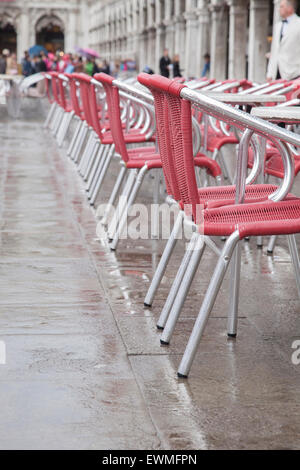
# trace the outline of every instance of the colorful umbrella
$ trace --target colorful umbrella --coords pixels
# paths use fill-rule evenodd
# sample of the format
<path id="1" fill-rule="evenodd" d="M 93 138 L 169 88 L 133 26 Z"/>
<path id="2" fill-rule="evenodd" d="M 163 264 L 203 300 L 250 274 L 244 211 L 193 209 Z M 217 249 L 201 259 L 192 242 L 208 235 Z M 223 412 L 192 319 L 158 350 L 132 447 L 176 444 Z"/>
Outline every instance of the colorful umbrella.
<path id="1" fill-rule="evenodd" d="M 80 54 L 86 56 L 90 56 L 98 58 L 100 58 L 100 55 L 94 50 L 90 48 L 84 48 L 76 47 L 76 51 Z"/>
<path id="2" fill-rule="evenodd" d="M 47 56 L 48 54 L 48 52 L 44 46 L 38 45 L 33 45 L 28 51 L 31 57 L 32 56 L 37 56 L 42 52 L 44 52 Z"/>

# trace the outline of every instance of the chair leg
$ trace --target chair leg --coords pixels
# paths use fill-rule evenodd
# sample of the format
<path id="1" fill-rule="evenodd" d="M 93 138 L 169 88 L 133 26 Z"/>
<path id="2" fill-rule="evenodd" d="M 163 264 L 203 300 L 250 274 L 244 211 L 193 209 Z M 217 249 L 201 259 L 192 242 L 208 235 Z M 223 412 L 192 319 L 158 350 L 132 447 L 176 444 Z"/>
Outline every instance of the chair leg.
<path id="1" fill-rule="evenodd" d="M 269 243 L 267 249 L 267 253 L 268 255 L 272 255 L 273 253 L 276 242 L 277 237 L 278 236 L 274 235 L 270 237 Z"/>
<path id="2" fill-rule="evenodd" d="M 226 160 L 226 158 L 224 158 L 223 151 L 222 147 L 221 149 L 220 147 L 219 154 L 219 160 L 224 172 L 224 178 L 229 180 L 230 184 L 233 184 L 233 180 L 230 173 Z"/>
<path id="3" fill-rule="evenodd" d="M 235 247 L 239 239 L 239 232 L 235 231 L 227 240 L 218 261 L 206 293 L 199 313 L 190 337 L 180 364 L 178 371 L 178 377 L 183 378 L 187 378 L 193 361 L 195 356 L 208 319 L 213 307 L 226 272 Z"/>
<path id="4" fill-rule="evenodd" d="M 95 144 L 94 136 L 92 131 L 89 128 L 88 130 L 88 134 L 87 140 L 84 151 L 83 152 L 80 161 L 78 165 L 78 171 L 82 176 L 82 171 L 86 164 L 87 159 L 90 157 L 92 151 Z"/>
<path id="5" fill-rule="evenodd" d="M 56 139 L 58 144 L 59 144 L 62 132 L 63 132 L 65 127 L 67 118 L 69 113 L 68 113 L 64 111 L 62 117 L 61 122 L 56 134 Z"/>
<path id="6" fill-rule="evenodd" d="M 114 154 L 115 147 L 116 146 L 112 145 L 108 154 L 107 158 L 104 163 L 101 173 L 96 183 L 94 191 L 91 196 L 90 201 L 90 205 L 94 205 L 97 198 L 103 182 L 109 166 L 112 158 Z"/>
<path id="7" fill-rule="evenodd" d="M 84 123 L 80 120 L 79 120 L 75 129 L 75 131 L 73 135 L 67 151 L 67 155 L 70 156 L 72 152 L 76 141 L 79 135 L 81 128 L 83 124 Z"/>
<path id="8" fill-rule="evenodd" d="M 57 123 L 57 120 L 59 116 L 61 108 L 58 104 L 55 108 L 53 116 L 53 118 L 50 123 L 49 126 L 49 130 L 52 132 L 55 127 Z"/>
<path id="9" fill-rule="evenodd" d="M 90 156 L 89 160 L 83 173 L 83 180 L 86 182 L 88 179 L 92 168 L 96 158 L 99 151 L 100 145 L 101 145 L 99 140 L 96 137 L 95 139 L 95 144 L 93 152 Z"/>
<path id="10" fill-rule="evenodd" d="M 154 208 L 153 215 L 153 224 L 150 225 L 153 229 L 151 235 L 152 239 L 158 239 L 159 237 L 159 219 L 158 206 L 159 202 L 160 186 L 160 170 L 156 170 L 154 178 L 153 199 Z"/>
<path id="11" fill-rule="evenodd" d="M 75 156 L 77 155 L 78 149 L 82 144 L 82 138 L 84 131 L 86 127 L 86 123 L 83 121 L 81 126 L 77 137 L 71 152 L 70 156 L 73 161 L 75 160 Z"/>
<path id="12" fill-rule="evenodd" d="M 129 208 L 131 207 L 135 200 L 145 175 L 148 170 L 148 169 L 147 165 L 144 165 L 140 170 L 138 174 L 134 185 L 132 191 L 129 196 L 126 210 L 125 211 L 122 215 L 119 222 L 118 228 L 110 245 L 110 249 L 114 252 L 117 248 L 118 243 L 127 219 L 128 213 Z"/>
<path id="13" fill-rule="evenodd" d="M 56 120 L 52 133 L 55 138 L 60 127 L 63 123 L 63 121 L 65 114 L 64 110 L 61 108 L 59 108 Z"/>
<path id="14" fill-rule="evenodd" d="M 62 147 L 63 143 L 65 139 L 71 123 L 74 116 L 74 111 L 71 111 L 71 112 L 67 114 L 67 117 L 65 125 L 63 131 L 62 131 L 59 139 L 58 142 L 59 147 Z"/>
<path id="15" fill-rule="evenodd" d="M 227 333 L 229 337 L 236 337 L 237 332 L 238 314 L 239 291 L 240 287 L 240 282 L 241 260 L 241 243 L 238 243 L 234 252 L 232 260 L 230 287 L 229 307 L 228 316 L 228 326 Z"/>
<path id="16" fill-rule="evenodd" d="M 101 164 L 102 166 L 108 154 L 110 147 L 110 146 L 101 145 L 92 166 L 91 170 L 86 186 L 86 190 L 88 194 L 88 198 L 90 198 L 92 190 L 92 189 L 95 184 L 96 175 Z"/>
<path id="17" fill-rule="evenodd" d="M 129 174 L 118 203 L 118 204 L 108 228 L 107 235 L 109 241 L 112 241 L 117 230 L 119 221 L 121 216 L 124 212 L 126 208 L 127 202 L 130 194 L 131 194 L 137 175 L 137 170 L 129 170 Z"/>
<path id="18" fill-rule="evenodd" d="M 165 325 L 167 321 L 174 302 L 186 271 L 190 262 L 192 254 L 192 249 L 190 249 L 190 245 L 192 244 L 194 239 L 193 240 L 193 236 L 188 247 L 185 252 L 185 253 L 170 290 L 166 301 L 161 312 L 159 319 L 157 323 L 157 329 L 164 329 Z"/>
<path id="19" fill-rule="evenodd" d="M 48 114 L 45 121 L 43 125 L 43 128 L 47 128 L 49 125 L 51 121 L 55 111 L 56 107 L 56 103 L 54 102 L 53 102 L 50 107 Z"/>
<path id="20" fill-rule="evenodd" d="M 98 142 L 93 135 L 89 149 L 88 153 L 86 153 L 85 158 L 85 159 L 82 164 L 80 170 L 78 170 L 83 179 L 89 165 L 90 161 L 93 161 L 95 157 L 98 147 Z"/>
<path id="21" fill-rule="evenodd" d="M 82 155 L 82 148 L 84 145 L 89 129 L 88 125 L 85 122 L 85 126 L 83 127 L 83 131 L 77 147 L 76 152 L 74 156 L 74 163 L 77 164 L 78 164 L 81 158 L 80 158 Z"/>
<path id="22" fill-rule="evenodd" d="M 299 255 L 295 235 L 288 235 L 288 243 L 292 261 L 294 268 L 296 283 L 298 291 L 299 299 L 300 297 L 300 266 Z"/>
<path id="23" fill-rule="evenodd" d="M 126 172 L 126 167 L 122 164 L 119 174 L 108 202 L 102 218 L 101 221 L 102 226 L 107 224 L 107 218 L 109 214 L 110 209 L 114 206 L 117 196 L 119 192 L 125 176 Z"/>
<path id="24" fill-rule="evenodd" d="M 166 269 L 172 253 L 176 245 L 177 240 L 177 236 L 182 226 L 183 215 L 183 211 L 180 211 L 177 217 L 173 228 L 170 236 L 164 250 L 154 275 L 144 301 L 144 305 L 147 307 L 151 307 L 157 290 L 160 284 Z"/>
<path id="25" fill-rule="evenodd" d="M 192 254 L 181 284 L 175 299 L 170 313 L 167 321 L 160 342 L 164 345 L 168 345 L 170 341 L 172 336 L 181 311 L 186 298 L 200 262 L 205 249 L 205 241 L 204 237 L 197 233 L 194 239 L 192 247 L 191 245 Z"/>

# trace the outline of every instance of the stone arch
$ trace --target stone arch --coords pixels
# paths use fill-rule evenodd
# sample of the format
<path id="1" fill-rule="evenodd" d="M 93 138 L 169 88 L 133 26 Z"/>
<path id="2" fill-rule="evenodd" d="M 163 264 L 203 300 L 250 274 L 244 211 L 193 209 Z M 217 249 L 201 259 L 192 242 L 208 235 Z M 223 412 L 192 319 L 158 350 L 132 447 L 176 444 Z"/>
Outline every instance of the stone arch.
<path id="1" fill-rule="evenodd" d="M 0 51 L 7 48 L 11 52 L 16 52 L 17 46 L 17 23 L 16 16 L 11 15 L 6 12 L 2 12 L 0 15 Z"/>
<path id="2" fill-rule="evenodd" d="M 52 52 L 56 52 L 58 50 L 64 50 L 65 32 L 65 23 L 61 17 L 57 13 L 49 12 L 45 12 L 39 16 L 35 23 L 35 27 L 36 43 L 44 46 L 48 50 Z"/>
<path id="3" fill-rule="evenodd" d="M 64 22 L 57 13 L 52 13 L 46 14 L 48 13 L 43 13 L 37 20 L 35 24 L 35 30 L 37 33 L 41 31 L 44 28 L 50 25 L 58 27 L 64 32 L 65 30 L 65 24 Z"/>

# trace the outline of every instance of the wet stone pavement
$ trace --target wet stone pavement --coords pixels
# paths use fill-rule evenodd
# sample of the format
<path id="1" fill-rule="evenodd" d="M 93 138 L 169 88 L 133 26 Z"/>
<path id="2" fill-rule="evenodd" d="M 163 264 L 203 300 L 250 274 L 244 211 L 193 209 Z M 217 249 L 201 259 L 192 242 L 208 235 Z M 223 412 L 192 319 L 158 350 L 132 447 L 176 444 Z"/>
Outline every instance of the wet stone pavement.
<path id="1" fill-rule="evenodd" d="M 226 321 L 228 298 L 228 275 L 224 283 L 206 330 L 188 381 L 177 380 L 176 371 L 200 306 L 216 258 L 207 250 L 192 287 L 170 346 L 161 348 L 156 323 L 184 249 L 180 241 L 151 310 L 143 308 L 143 299 L 165 243 L 158 240 L 121 241 L 117 252 L 113 253 L 97 239 L 95 213 L 87 203 L 82 183 L 73 164 L 66 156 L 65 149 L 59 150 L 52 136 L 42 128 L 42 118 L 10 121 L 1 109 L 0 126 L 1 189 L 0 274 L 0 340 L 6 343 L 6 365 L 0 365 L 0 449 L 297 449 L 300 445 L 300 366 L 292 363 L 292 342 L 300 338 L 300 306 L 285 238 L 279 240 L 273 257 L 266 256 L 266 242 L 263 250 L 257 250 L 254 239 L 244 243 L 238 337 L 234 340 L 227 340 Z M 114 163 L 99 199 L 106 201 L 117 170 Z M 147 179 L 139 201 L 151 202 L 152 180 Z"/>

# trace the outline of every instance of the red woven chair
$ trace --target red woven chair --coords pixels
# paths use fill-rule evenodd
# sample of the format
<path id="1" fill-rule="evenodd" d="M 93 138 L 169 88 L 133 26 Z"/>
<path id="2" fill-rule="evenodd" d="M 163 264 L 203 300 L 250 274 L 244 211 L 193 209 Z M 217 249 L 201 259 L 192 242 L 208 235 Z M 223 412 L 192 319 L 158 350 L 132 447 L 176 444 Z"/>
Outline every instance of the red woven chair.
<path id="1" fill-rule="evenodd" d="M 276 234 L 289 234 L 288 240 L 296 275 L 297 284 L 300 297 L 300 266 L 294 234 L 300 232 L 300 199 L 290 196 L 289 200 L 279 201 L 277 197 L 285 197 L 292 182 L 287 177 L 279 195 L 278 191 L 269 197 L 267 201 L 256 203 L 247 203 L 204 209 L 198 213 L 201 202 L 196 182 L 192 151 L 191 101 L 213 116 L 221 118 L 230 123 L 238 123 L 248 129 L 244 134 L 240 145 L 236 202 L 243 201 L 245 171 L 248 154 L 248 147 L 253 131 L 263 132 L 273 138 L 278 138 L 300 146 L 300 138 L 278 127 L 253 118 L 247 114 L 190 91 L 185 94 L 184 86 L 155 76 L 147 77 L 143 75 L 138 78 L 151 89 L 163 93 L 168 104 L 168 112 L 171 130 L 177 144 L 175 148 L 175 172 L 181 197 L 184 207 L 192 208 L 193 219 L 203 237 L 198 234 L 191 239 L 193 250 L 187 262 L 187 267 L 162 336 L 162 344 L 168 344 L 184 301 L 206 245 L 210 244 L 208 236 L 229 236 L 221 253 L 184 355 L 178 371 L 179 377 L 187 377 L 204 329 L 231 258 L 235 252 L 233 267 L 235 275 L 232 281 L 231 304 L 228 327 L 228 335 L 236 336 L 240 254 L 238 241 L 245 237 Z M 279 145 L 289 171 L 292 167 L 290 155 L 282 141 Z M 170 156 L 169 163 L 173 164 Z"/>
<path id="2" fill-rule="evenodd" d="M 159 76 L 150 76 L 146 74 L 139 74 L 138 79 L 143 85 L 148 87 L 154 96 L 157 126 L 159 147 L 164 169 L 165 178 L 171 188 L 169 192 L 175 201 L 180 201 L 181 207 L 184 203 L 179 188 L 178 181 L 176 175 L 176 158 L 182 158 L 184 150 L 182 146 L 180 132 L 177 136 L 173 131 L 175 129 L 180 129 L 182 103 L 180 99 L 175 99 L 170 103 L 170 99 L 167 93 L 172 83 L 169 79 Z M 200 205 L 206 208 L 217 207 L 234 203 L 235 197 L 235 186 L 211 186 L 213 187 L 198 188 L 197 199 Z M 166 247 L 156 271 L 144 301 L 145 306 L 151 306 L 155 295 L 165 271 L 172 252 L 176 243 L 176 233 L 172 232 L 170 239 Z M 255 201 L 257 202 L 265 200 L 278 188 L 274 185 L 261 184 L 263 185 L 247 185 L 245 200 L 247 202 Z M 159 329 L 163 329 L 165 325 L 177 291 L 181 283 L 183 270 L 180 270 L 181 275 L 177 277 L 171 290 L 157 325 Z M 189 109 L 188 121 L 191 119 L 191 108 L 190 103 L 184 103 Z M 185 257 L 182 264 L 186 263 Z M 179 228 L 176 224 L 174 229 Z"/>

